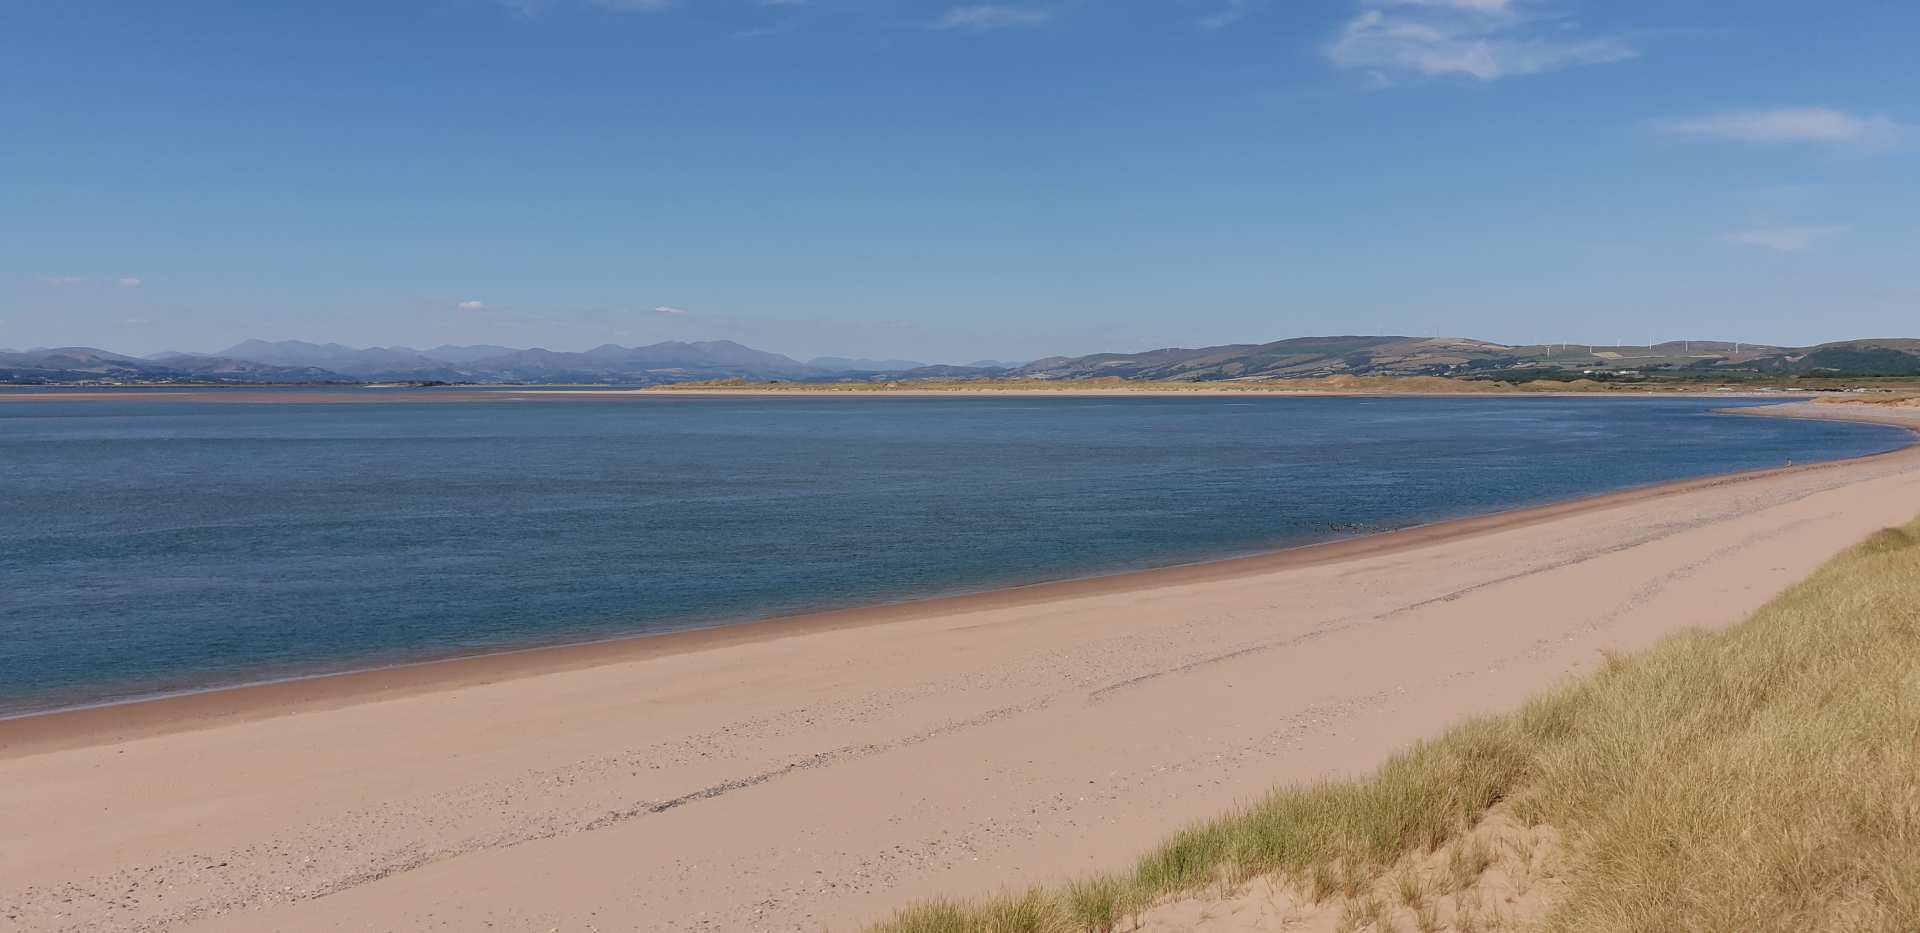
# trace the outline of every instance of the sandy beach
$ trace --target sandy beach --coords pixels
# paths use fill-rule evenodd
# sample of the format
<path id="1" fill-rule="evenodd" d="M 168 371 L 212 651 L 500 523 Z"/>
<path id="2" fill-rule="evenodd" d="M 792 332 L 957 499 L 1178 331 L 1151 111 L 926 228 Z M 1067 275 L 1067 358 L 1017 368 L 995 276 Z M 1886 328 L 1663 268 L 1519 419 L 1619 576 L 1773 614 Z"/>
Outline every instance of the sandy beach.
<path id="1" fill-rule="evenodd" d="M 1167 833 L 1284 782 L 1368 770 L 1393 751 L 1475 713 L 1508 708 L 1529 694 L 1683 627 L 1730 625 L 1867 532 L 1920 515 L 1920 447 L 1871 458 L 1685 483 L 1240 560 L 651 638 L 483 657 L 0 722 L 0 930 L 853 930 L 918 897 L 975 894 L 1124 865 Z M 1920 409 L 1802 403 L 1766 413 L 1920 425 Z"/>

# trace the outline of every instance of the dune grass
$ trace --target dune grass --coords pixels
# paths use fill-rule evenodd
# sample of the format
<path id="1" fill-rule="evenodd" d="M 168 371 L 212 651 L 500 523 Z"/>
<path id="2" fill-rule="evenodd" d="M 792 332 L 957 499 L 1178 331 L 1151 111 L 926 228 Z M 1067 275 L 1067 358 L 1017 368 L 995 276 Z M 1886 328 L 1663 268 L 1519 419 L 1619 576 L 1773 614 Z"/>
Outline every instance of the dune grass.
<path id="1" fill-rule="evenodd" d="M 1513 713 L 1474 720 L 1395 756 L 1370 778 L 1282 788 L 1250 806 L 1179 833 L 1140 859 L 1132 870 L 978 902 L 944 902 L 915 905 L 873 929 L 878 933 L 1078 933 L 1113 930 L 1154 902 L 1268 874 L 1317 901 L 1365 896 L 1402 860 L 1462 838 L 1497 802 L 1526 823 L 1553 827 L 1565 847 L 1564 885 L 1539 926 L 1546 931 L 1690 931 L 1920 930 L 1920 521 L 1872 535 L 1731 629 L 1679 634 L 1640 654 L 1612 659 L 1600 671 L 1535 699 Z M 1460 845 L 1449 857 L 1450 884 L 1467 886 L 1496 854 Z"/>
<path id="2" fill-rule="evenodd" d="M 1320 377 L 1199 380 L 1146 380 L 1114 376 L 1065 379 L 1025 378 L 916 379 L 883 381 L 797 382 L 755 382 L 737 378 L 664 384 L 652 388 L 656 391 L 729 391 L 828 394 L 853 394 L 899 391 L 957 393 L 1028 392 L 1071 394 L 1078 392 L 1124 393 L 1381 394 L 1476 394 L 1528 392 L 1697 391 L 1703 388 L 1700 383 L 1605 383 L 1586 378 L 1565 381 L 1543 380 L 1515 382 L 1436 376 L 1370 376 L 1338 375 Z"/>

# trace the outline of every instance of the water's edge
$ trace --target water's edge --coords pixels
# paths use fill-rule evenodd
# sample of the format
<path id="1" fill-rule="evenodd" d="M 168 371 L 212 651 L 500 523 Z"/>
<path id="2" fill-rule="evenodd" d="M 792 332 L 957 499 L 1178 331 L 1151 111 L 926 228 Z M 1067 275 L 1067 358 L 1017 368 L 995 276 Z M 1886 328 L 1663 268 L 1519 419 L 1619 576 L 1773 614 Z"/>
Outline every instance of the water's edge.
<path id="1" fill-rule="evenodd" d="M 1920 454 L 1920 426 L 1885 412 L 1818 412 L 1795 404 L 1713 409 L 1714 414 L 1869 423 L 1905 429 L 1905 443 L 1885 451 L 1801 465 L 1711 474 L 1571 497 L 1295 545 L 1148 568 L 1099 571 L 1011 586 L 993 586 L 878 602 L 712 622 L 610 636 L 409 659 L 397 662 L 149 693 L 94 702 L 0 714 L 0 750 L 12 751 L 39 732 L 72 732 L 70 728 L 24 729 L 19 727 L 69 722 L 82 731 L 146 727 L 318 702 L 336 703 L 373 695 L 503 679 L 835 629 L 867 626 L 905 619 L 1222 579 L 1375 555 L 1512 528 L 1632 502 L 1795 471 L 1822 470 L 1879 458 Z M 147 715 L 128 716 L 136 708 Z"/>

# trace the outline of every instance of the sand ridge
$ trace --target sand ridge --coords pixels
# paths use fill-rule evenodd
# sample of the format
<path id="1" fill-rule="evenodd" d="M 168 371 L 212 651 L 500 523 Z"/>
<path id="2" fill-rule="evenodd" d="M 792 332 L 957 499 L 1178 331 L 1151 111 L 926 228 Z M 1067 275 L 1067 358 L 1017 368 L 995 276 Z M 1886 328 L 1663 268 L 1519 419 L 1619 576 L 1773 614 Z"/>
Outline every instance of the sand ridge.
<path id="1" fill-rule="evenodd" d="M 1399 747 L 1475 711 L 1502 708 L 1564 676 L 1686 625 L 1728 625 L 1868 531 L 1920 512 L 1920 449 L 1814 469 L 1778 471 L 1335 560 L 943 610 L 783 637 L 719 641 L 693 650 L 349 697 L 117 739 L 110 735 L 0 757 L 0 819 L 17 843 L 0 849 L 0 930 L 283 929 L 849 930 L 918 895 L 978 892 L 1122 864 L 1169 831 L 1286 780 L 1365 770 Z"/>

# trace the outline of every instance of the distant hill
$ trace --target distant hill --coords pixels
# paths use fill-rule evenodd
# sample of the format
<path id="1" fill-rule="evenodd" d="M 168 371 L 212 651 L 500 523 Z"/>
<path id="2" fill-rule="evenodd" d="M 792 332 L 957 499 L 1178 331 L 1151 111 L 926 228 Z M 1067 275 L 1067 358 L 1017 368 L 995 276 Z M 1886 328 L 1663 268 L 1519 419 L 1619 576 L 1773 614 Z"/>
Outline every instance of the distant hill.
<path id="1" fill-rule="evenodd" d="M 928 364 L 916 361 L 897 359 L 872 359 L 833 357 L 817 357 L 808 361 L 808 365 L 814 368 L 831 372 L 843 373 L 848 372 L 898 372 L 920 368 Z"/>
<path id="2" fill-rule="evenodd" d="M 464 346 L 442 345 L 431 349 L 420 351 L 423 356 L 459 365 L 490 357 L 503 355 L 515 352 L 514 348 L 492 345 L 474 345 Z"/>
<path id="3" fill-rule="evenodd" d="M 1020 365 L 987 360 L 969 365 L 924 365 L 912 360 L 820 357 L 804 362 L 730 341 L 667 342 L 631 348 L 611 343 L 580 352 L 489 346 L 443 346 L 423 351 L 401 346 L 364 348 L 296 341 L 244 341 L 215 354 L 170 353 L 138 358 L 85 347 L 0 351 L 0 382 L 180 382 L 281 383 L 438 382 L 494 384 L 568 383 L 642 385 L 717 379 L 779 380 L 809 382 L 983 379 L 1276 380 L 1338 376 L 1427 376 L 1514 381 L 1574 379 L 1713 381 L 1815 376 L 1920 376 L 1920 339 L 1896 338 L 1843 341 L 1799 348 L 1719 341 L 1678 341 L 1645 346 L 1600 346 L 1581 344 L 1507 345 L 1469 338 L 1348 335 L 1294 338 L 1264 343 L 1044 358 Z"/>
<path id="4" fill-rule="evenodd" d="M 176 354 L 157 359 L 143 359 L 91 348 L 73 347 L 0 352 L 0 382 L 17 384 L 90 382 L 94 381 L 156 383 L 179 382 L 253 384 L 278 384 L 348 381 L 337 373 L 308 367 L 282 366 L 229 357 Z"/>
<path id="5" fill-rule="evenodd" d="M 1492 367 L 1505 347 L 1480 341 L 1429 341 L 1410 338 L 1346 336 L 1293 338 L 1264 344 L 1237 344 L 1198 348 L 1169 348 L 1129 354 L 1107 353 L 1071 358 L 1050 358 L 1033 361 L 1017 371 L 1020 375 L 1050 378 L 1088 378 L 1111 377 L 1154 380 L 1215 380 L 1220 379 L 1314 377 L 1346 373 L 1444 375 L 1451 369 Z"/>
<path id="6" fill-rule="evenodd" d="M 577 382 L 639 384 L 719 378 L 819 378 L 831 375 L 785 356 L 748 347 L 731 341 L 684 342 L 674 341 L 631 348 L 608 344 L 583 352 L 559 352 L 536 348 L 482 358 L 463 364 L 463 368 L 484 381 L 521 382 Z"/>
<path id="7" fill-rule="evenodd" d="M 1754 363 L 1761 372 L 1782 371 L 1800 375 L 1828 373 L 1846 375 L 1901 376 L 1920 375 L 1920 340 L 1907 339 L 1850 341 L 1822 345 L 1802 351 L 1789 351 Z"/>
<path id="8" fill-rule="evenodd" d="M 729 341 L 686 342 L 674 341 L 635 348 L 609 344 L 579 353 L 489 346 L 443 347 L 424 352 L 405 347 L 356 348 L 337 344 L 249 340 L 214 354 L 170 353 L 144 359 L 87 348 L 41 349 L 0 353 L 0 382 L 251 382 L 268 383 L 433 381 L 475 383 L 578 383 L 638 385 L 717 378 L 780 379 L 830 379 L 837 373 Z"/>
<path id="9" fill-rule="evenodd" d="M 334 343 L 316 344 L 294 340 L 274 342 L 248 340 L 219 352 L 217 356 L 250 360 L 273 365 L 321 369 L 344 376 L 371 381 L 410 380 L 455 380 L 462 377 L 461 371 L 442 359 L 433 358 L 405 347 L 358 349 Z"/>
<path id="10" fill-rule="evenodd" d="M 221 356 L 242 357 L 276 365 L 309 366 L 366 381 L 430 381 L 496 383 L 564 383 L 641 384 L 715 378 L 822 378 L 830 373 L 781 355 L 762 351 L 729 341 L 685 342 L 673 341 L 638 347 L 607 344 L 582 352 L 553 351 L 543 348 L 521 349 L 491 345 L 443 346 L 424 351 L 406 347 L 355 348 L 336 344 L 317 344 L 301 341 L 270 342 L 250 340 L 222 351 Z"/>
<path id="11" fill-rule="evenodd" d="M 1129 379 L 1216 380 L 1314 378 L 1338 375 L 1427 376 L 1515 379 L 1601 377 L 1731 378 L 1766 375 L 1830 375 L 1855 376 L 1920 374 L 1920 340 L 1901 339 L 1844 341 L 1807 348 L 1788 348 L 1723 341 L 1677 341 L 1646 346 L 1603 346 L 1579 344 L 1506 345 L 1468 338 L 1383 336 L 1300 337 L 1256 345 L 1238 344 L 1193 349 L 1170 348 L 1139 353 L 1041 359 L 1010 372 L 1020 377 L 1058 379 L 1117 377 Z"/>

